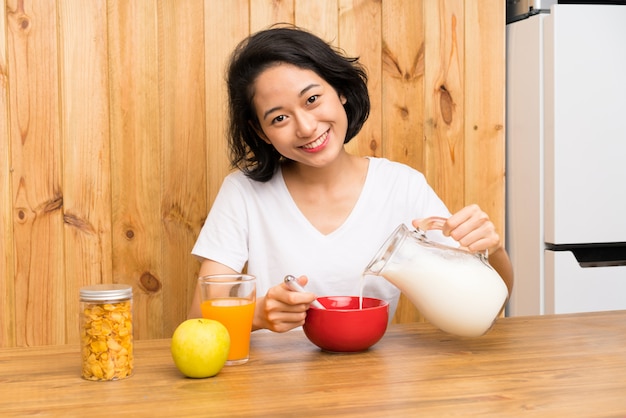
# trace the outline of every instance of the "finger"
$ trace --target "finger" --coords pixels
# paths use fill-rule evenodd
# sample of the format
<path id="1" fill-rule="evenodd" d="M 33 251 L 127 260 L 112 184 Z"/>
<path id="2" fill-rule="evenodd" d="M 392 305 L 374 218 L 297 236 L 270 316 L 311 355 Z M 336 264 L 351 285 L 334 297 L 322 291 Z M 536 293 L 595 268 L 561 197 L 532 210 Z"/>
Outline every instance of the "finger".
<path id="1" fill-rule="evenodd" d="M 269 327 L 272 331 L 279 332 L 285 332 L 292 329 L 303 325 L 306 317 L 306 312 L 292 313 L 286 312 L 282 312 L 271 312 L 267 318 L 270 325 Z"/>
<path id="2" fill-rule="evenodd" d="M 478 207 L 476 205 L 475 208 L 468 207 L 456 214 L 448 220 L 448 227 L 450 228 L 448 232 L 451 237 L 460 242 L 471 233 L 478 233 L 482 236 L 485 236 L 490 233 L 489 229 L 494 227 L 489 219 L 488 214 L 479 210 L 474 210 Z"/>
<path id="3" fill-rule="evenodd" d="M 458 241 L 464 247 L 473 252 L 482 251 L 493 247 L 499 245 L 499 237 L 491 223 L 487 224 L 484 224 L 462 236 Z"/>
<path id="4" fill-rule="evenodd" d="M 308 277 L 304 275 L 302 275 L 297 278 L 297 282 L 302 286 L 305 287 L 308 282 Z"/>

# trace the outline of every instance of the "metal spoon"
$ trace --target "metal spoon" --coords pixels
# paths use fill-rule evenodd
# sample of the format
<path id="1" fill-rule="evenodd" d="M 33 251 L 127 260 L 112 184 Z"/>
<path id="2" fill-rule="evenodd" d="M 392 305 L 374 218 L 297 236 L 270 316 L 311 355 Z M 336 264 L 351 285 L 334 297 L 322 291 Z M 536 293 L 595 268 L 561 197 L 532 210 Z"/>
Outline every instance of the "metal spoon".
<path id="1" fill-rule="evenodd" d="M 291 289 L 298 292 L 306 292 L 306 291 L 297 281 L 295 277 L 291 275 L 287 275 L 286 277 L 285 275 L 284 281 L 290 289 Z M 319 309 L 326 309 L 318 300 L 314 300 L 311 304 L 313 306 Z"/>

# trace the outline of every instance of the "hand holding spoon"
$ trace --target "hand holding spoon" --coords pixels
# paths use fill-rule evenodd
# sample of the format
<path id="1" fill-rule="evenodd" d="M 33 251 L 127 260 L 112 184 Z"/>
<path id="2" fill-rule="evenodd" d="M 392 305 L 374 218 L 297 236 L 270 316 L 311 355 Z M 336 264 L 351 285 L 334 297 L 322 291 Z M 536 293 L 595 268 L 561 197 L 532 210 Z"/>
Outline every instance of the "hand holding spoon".
<path id="1" fill-rule="evenodd" d="M 291 289 L 298 292 L 306 292 L 306 291 L 297 281 L 295 277 L 291 275 L 287 275 L 286 277 L 285 275 L 284 281 L 290 289 Z M 319 301 L 315 300 L 310 304 L 313 306 L 319 309 L 326 309 Z"/>

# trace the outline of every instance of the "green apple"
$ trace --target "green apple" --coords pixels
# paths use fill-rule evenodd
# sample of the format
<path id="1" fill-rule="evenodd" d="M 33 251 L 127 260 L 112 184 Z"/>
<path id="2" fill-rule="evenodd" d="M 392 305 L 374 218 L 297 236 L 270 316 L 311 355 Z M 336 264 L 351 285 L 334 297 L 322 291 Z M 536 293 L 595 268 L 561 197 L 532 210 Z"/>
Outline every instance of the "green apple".
<path id="1" fill-rule="evenodd" d="M 185 376 L 193 378 L 202 378 L 216 376 L 225 365 L 230 347 L 230 336 L 225 326 L 217 321 L 203 318 L 187 319 L 179 325 L 172 336 L 171 347 L 171 352 L 175 365 Z"/>

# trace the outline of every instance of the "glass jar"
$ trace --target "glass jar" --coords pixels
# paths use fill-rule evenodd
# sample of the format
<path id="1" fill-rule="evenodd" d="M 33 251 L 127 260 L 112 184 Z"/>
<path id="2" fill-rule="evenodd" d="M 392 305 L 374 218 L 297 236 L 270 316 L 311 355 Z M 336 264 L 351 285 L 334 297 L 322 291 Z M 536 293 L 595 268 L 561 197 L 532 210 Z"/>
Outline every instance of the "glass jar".
<path id="1" fill-rule="evenodd" d="M 123 379 L 132 375 L 133 371 L 133 335 L 132 312 L 132 287 L 124 284 L 99 284 L 80 288 L 80 331 L 82 366 L 82 377 L 87 380 L 98 381 L 106 381 Z"/>
<path id="2" fill-rule="evenodd" d="M 455 248 L 431 241 L 426 236 L 425 230 L 441 229 L 446 219 L 434 217 L 424 219 L 417 231 L 411 231 L 404 225 L 400 225 L 390 236 L 366 268 L 365 273 L 382 276 L 401 290 L 428 321 L 442 330 L 454 335 L 469 337 L 480 336 L 490 329 L 508 298 L 508 290 L 504 281 L 487 261 L 487 254 L 470 252 L 460 248 Z"/>

